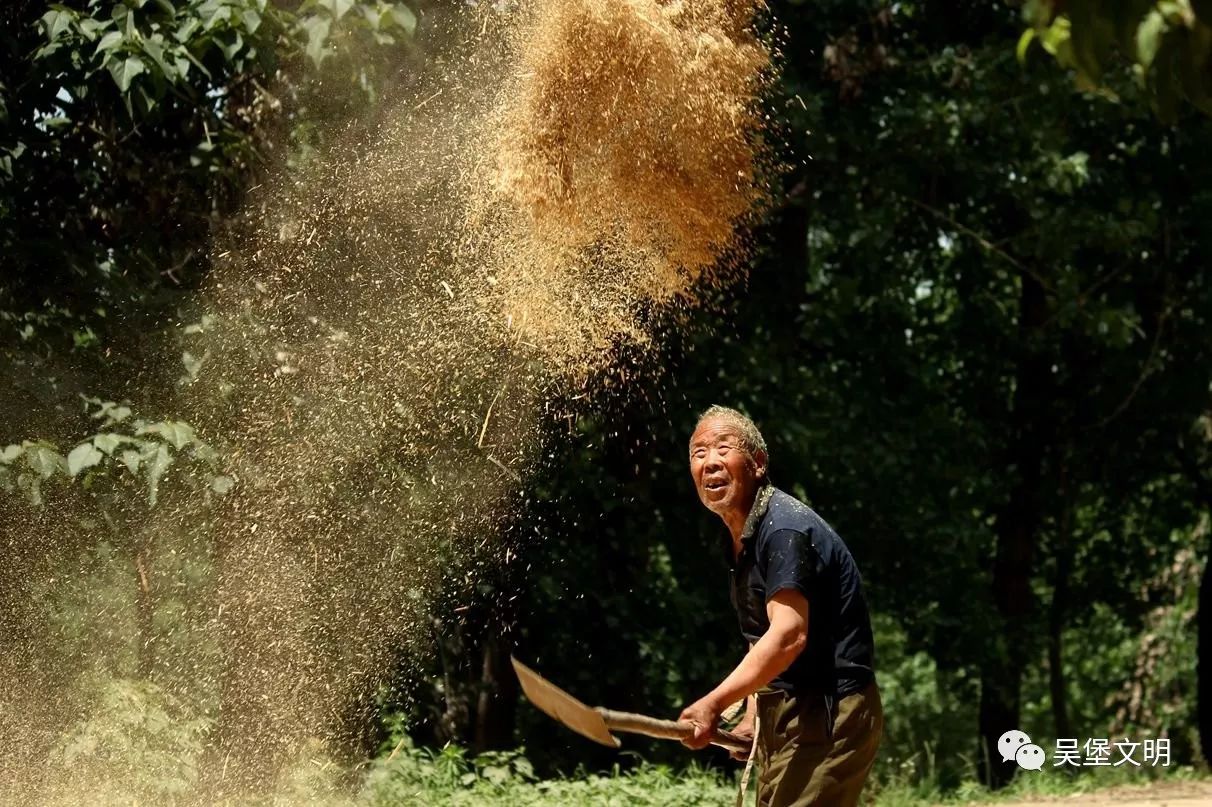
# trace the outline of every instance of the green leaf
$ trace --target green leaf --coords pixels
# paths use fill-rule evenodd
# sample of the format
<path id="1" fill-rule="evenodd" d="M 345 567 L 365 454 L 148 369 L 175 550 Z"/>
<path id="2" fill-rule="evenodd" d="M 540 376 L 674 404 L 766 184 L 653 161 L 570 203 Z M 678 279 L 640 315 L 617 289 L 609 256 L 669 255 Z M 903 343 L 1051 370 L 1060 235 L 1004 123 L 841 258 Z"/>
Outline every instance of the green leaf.
<path id="1" fill-rule="evenodd" d="M 1057 56 L 1062 48 L 1068 44 L 1070 36 L 1070 23 L 1067 17 L 1058 17 L 1055 21 L 1040 33 L 1039 38 L 1041 45 L 1049 55 Z"/>
<path id="2" fill-rule="evenodd" d="M 84 397 L 86 404 L 91 404 L 98 407 L 98 411 L 92 413 L 91 418 L 98 420 L 102 420 L 108 423 L 118 423 L 128 418 L 131 414 L 131 409 L 126 406 L 117 404 L 111 401 L 102 401 L 96 398 L 90 398 Z"/>
<path id="3" fill-rule="evenodd" d="M 305 53 L 315 66 L 320 67 L 326 55 L 326 47 L 331 25 L 329 18 L 311 17 L 303 23 L 307 34 L 307 43 L 305 47 Z"/>
<path id="4" fill-rule="evenodd" d="M 232 61 L 244 46 L 244 41 L 242 36 L 238 30 L 233 35 L 224 37 L 220 45 L 221 50 L 228 61 Z"/>
<path id="5" fill-rule="evenodd" d="M 142 458 L 141 452 L 131 449 L 123 451 L 120 457 L 122 462 L 132 474 L 137 474 Z"/>
<path id="6" fill-rule="evenodd" d="M 11 444 L 4 447 L 0 452 L 0 463 L 7 464 L 11 463 L 20 457 L 24 450 L 22 445 L 18 444 Z"/>
<path id="7" fill-rule="evenodd" d="M 34 54 L 34 59 L 39 60 L 43 59 L 53 54 L 62 48 L 63 42 L 56 41 L 48 44 L 38 49 Z"/>
<path id="8" fill-rule="evenodd" d="M 124 36 L 121 32 L 115 31 L 110 31 L 101 38 L 94 52 L 95 55 L 117 48 L 124 40 Z"/>
<path id="9" fill-rule="evenodd" d="M 120 434 L 105 433 L 94 436 L 92 444 L 106 455 L 113 456 L 115 450 L 121 445 L 131 443 L 139 443 L 134 438 Z"/>
<path id="10" fill-rule="evenodd" d="M 174 460 L 166 445 L 160 445 L 150 459 L 151 461 L 147 473 L 147 479 L 149 492 L 148 497 L 149 504 L 153 506 L 157 503 L 159 484 L 165 472 Z"/>
<path id="11" fill-rule="evenodd" d="M 1036 32 L 1034 28 L 1026 28 L 1023 32 L 1018 41 L 1016 48 L 1016 56 L 1020 64 L 1025 63 L 1029 47 L 1035 38 Z"/>
<path id="12" fill-rule="evenodd" d="M 221 475 L 213 478 L 211 482 L 211 488 L 216 494 L 225 495 L 230 492 L 235 485 L 235 479 L 229 476 Z"/>
<path id="13" fill-rule="evenodd" d="M 353 0 L 320 0 L 319 6 L 326 9 L 332 14 L 334 18 L 339 19 L 345 15 L 352 8 L 354 4 Z"/>
<path id="14" fill-rule="evenodd" d="M 132 55 L 121 62 L 114 62 L 109 68 L 115 82 L 122 93 L 127 93 L 134 78 L 145 71 L 145 66 L 143 60 L 137 56 Z"/>
<path id="15" fill-rule="evenodd" d="M 198 16 L 204 18 L 204 25 L 207 30 L 213 30 L 221 23 L 227 22 L 231 19 L 232 9 L 226 5 L 222 5 L 212 0 L 208 0 L 199 7 L 196 12 Z"/>
<path id="16" fill-rule="evenodd" d="M 254 33 L 260 27 L 262 20 L 261 16 L 257 11 L 250 9 L 241 11 L 240 16 L 245 30 L 249 33 Z"/>
<path id="17" fill-rule="evenodd" d="M 78 28 L 81 34 L 90 42 L 96 38 L 97 33 L 107 27 L 108 23 L 103 21 L 92 18 L 86 18 L 79 21 Z"/>
<path id="18" fill-rule="evenodd" d="M 207 78 L 211 78 L 212 75 L 208 68 L 191 53 L 187 49 L 182 52 L 186 59 L 201 71 Z"/>
<path id="19" fill-rule="evenodd" d="M 90 441 L 77 446 L 67 455 L 67 468 L 70 476 L 75 477 L 83 470 L 94 466 L 101 462 L 104 456 Z"/>
<path id="20" fill-rule="evenodd" d="M 165 57 L 163 36 L 158 33 L 146 38 L 141 43 L 142 49 L 160 69 L 165 78 L 170 82 L 175 79 L 175 72 L 173 64 L 167 61 Z"/>
<path id="21" fill-rule="evenodd" d="M 173 37 L 180 43 L 185 44 L 192 38 L 194 34 L 201 26 L 201 22 L 195 17 L 186 20 L 178 27 L 173 31 Z"/>
<path id="22" fill-rule="evenodd" d="M 44 479 L 49 478 L 58 471 L 67 471 L 66 460 L 54 450 L 43 445 L 35 443 L 25 443 L 25 450 L 26 461 L 30 468 L 37 473 Z"/>
<path id="23" fill-rule="evenodd" d="M 204 363 L 206 356 L 200 358 L 194 356 L 188 350 L 182 353 L 182 362 L 190 380 L 196 379 Z"/>
<path id="24" fill-rule="evenodd" d="M 417 23 L 417 19 L 415 13 L 409 8 L 402 4 L 393 4 L 391 8 L 391 15 L 397 25 L 402 28 L 411 36 L 415 34 Z"/>
<path id="25" fill-rule="evenodd" d="M 46 12 L 41 19 L 41 21 L 46 31 L 48 38 L 52 40 L 56 39 L 65 31 L 69 28 L 74 16 L 72 12 L 65 9 L 53 9 Z"/>
<path id="26" fill-rule="evenodd" d="M 175 449 L 180 450 L 195 439 L 195 432 L 189 424 L 179 421 L 166 421 L 150 424 L 139 429 L 135 432 L 140 435 L 149 434 L 156 434 L 172 445 Z"/>
<path id="27" fill-rule="evenodd" d="M 1160 47 L 1166 27 L 1165 19 L 1160 12 L 1154 9 L 1147 16 L 1137 30 L 1136 39 L 1136 59 L 1147 71 L 1152 64 Z"/>

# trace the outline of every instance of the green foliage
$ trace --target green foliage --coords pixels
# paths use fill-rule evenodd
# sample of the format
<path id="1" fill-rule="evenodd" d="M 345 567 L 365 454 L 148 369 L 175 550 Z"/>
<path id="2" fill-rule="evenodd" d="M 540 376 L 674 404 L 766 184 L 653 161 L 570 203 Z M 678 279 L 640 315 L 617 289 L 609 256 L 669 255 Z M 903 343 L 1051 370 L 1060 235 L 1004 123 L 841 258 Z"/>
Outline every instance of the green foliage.
<path id="1" fill-rule="evenodd" d="M 888 615 L 876 615 L 873 626 L 879 655 L 879 684 L 885 711 L 885 735 L 873 778 L 878 789 L 933 794 L 958 786 L 964 779 L 973 777 L 975 768 L 969 737 L 975 718 L 974 698 L 975 686 L 970 670 L 951 672 L 940 670 L 934 659 L 925 651 L 910 652 L 905 632 Z"/>
<path id="2" fill-rule="evenodd" d="M 1024 59 L 1032 42 L 1037 40 L 1062 65 L 1075 71 L 1081 87 L 1097 90 L 1117 56 L 1132 63 L 1160 118 L 1174 122 L 1184 100 L 1206 114 L 1212 114 L 1212 5 L 1202 0 L 1135 0 L 1127 2 L 1033 0 L 1024 6 L 1025 17 L 1032 26 L 1022 33 L 1017 51 Z"/>
<path id="3" fill-rule="evenodd" d="M 109 335 L 126 316 L 154 322 L 174 300 L 173 291 L 195 287 L 207 271 L 209 239 L 225 230 L 236 203 L 257 172 L 284 160 L 272 156 L 284 128 L 315 131 L 315 119 L 342 115 L 339 98 L 373 100 L 392 67 L 407 58 L 418 19 L 404 3 L 385 0 L 307 0 L 295 6 L 258 0 L 90 0 L 69 4 L 16 4 L 0 38 L 0 223 L 0 255 L 5 271 L 0 287 L 0 319 L 18 323 L 19 332 L 0 332 L 0 346 L 51 343 L 60 348 L 66 334 L 77 349 L 112 345 Z"/>
<path id="4" fill-rule="evenodd" d="M 149 506 L 156 506 L 162 480 L 171 466 L 181 458 L 189 464 L 191 473 L 186 475 L 187 480 L 198 481 L 204 493 L 226 494 L 234 485 L 234 479 L 218 472 L 218 456 L 209 445 L 199 440 L 189 424 L 172 420 L 152 422 L 132 416 L 130 406 L 84 397 L 86 408 L 96 407 L 89 416 L 103 428 L 80 441 L 64 453 L 45 441 L 25 441 L 0 448 L 0 489 L 7 493 L 22 492 L 33 505 L 41 505 L 46 484 L 65 483 L 74 479 L 103 498 L 109 490 L 120 491 L 142 486 Z M 102 485 L 109 486 L 107 491 L 100 491 Z"/>
<path id="5" fill-rule="evenodd" d="M 468 758 L 462 749 L 448 745 L 435 753 L 406 747 L 392 758 L 376 761 L 367 775 L 359 802 L 377 807 L 418 802 L 450 805 L 454 807 L 496 804 L 560 805 L 577 804 L 607 807 L 626 805 L 692 807 L 708 803 L 728 803 L 735 795 L 735 785 L 718 774 L 693 767 L 678 773 L 665 766 L 642 764 L 625 773 L 616 766 L 609 774 L 582 773 L 569 777 L 537 781 L 521 752 L 491 753 Z"/>
<path id="6" fill-rule="evenodd" d="M 169 694 L 150 682 L 97 677 L 83 682 L 88 716 L 65 732 L 51 758 L 51 763 L 67 773 L 55 782 L 55 791 L 46 795 L 48 804 L 139 802 L 149 804 L 173 804 L 183 802 L 197 782 L 209 720 L 193 714 Z"/>

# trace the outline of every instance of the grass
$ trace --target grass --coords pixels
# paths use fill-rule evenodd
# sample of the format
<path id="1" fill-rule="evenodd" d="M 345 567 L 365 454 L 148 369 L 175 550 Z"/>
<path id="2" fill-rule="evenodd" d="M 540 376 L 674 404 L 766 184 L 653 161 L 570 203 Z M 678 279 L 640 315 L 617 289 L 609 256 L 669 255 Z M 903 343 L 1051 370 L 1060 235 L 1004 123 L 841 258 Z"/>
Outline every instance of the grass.
<path id="1" fill-rule="evenodd" d="M 447 748 L 440 752 L 411 750 L 388 762 L 377 763 L 368 774 L 359 803 L 382 807 L 402 805 L 450 805 L 454 807 L 487 807 L 523 804 L 539 807 L 620 807 L 624 805 L 682 807 L 733 804 L 736 796 L 736 773 L 693 767 L 679 772 L 665 766 L 642 763 L 628 771 L 576 775 L 559 779 L 537 780 L 520 754 L 508 753 L 482 756 L 473 760 L 457 749 Z M 1113 768 L 1093 770 L 1071 775 L 1049 770 L 1019 776 L 1011 786 L 993 794 L 971 779 L 946 792 L 932 785 L 873 781 L 867 789 L 870 807 L 923 807 L 927 805 L 1011 802 L 1041 796 L 1060 796 L 1092 792 L 1110 787 L 1144 784 L 1159 778 L 1168 781 L 1205 779 L 1207 771 L 1180 767 L 1152 770 Z M 746 803 L 756 802 L 751 791 Z"/>

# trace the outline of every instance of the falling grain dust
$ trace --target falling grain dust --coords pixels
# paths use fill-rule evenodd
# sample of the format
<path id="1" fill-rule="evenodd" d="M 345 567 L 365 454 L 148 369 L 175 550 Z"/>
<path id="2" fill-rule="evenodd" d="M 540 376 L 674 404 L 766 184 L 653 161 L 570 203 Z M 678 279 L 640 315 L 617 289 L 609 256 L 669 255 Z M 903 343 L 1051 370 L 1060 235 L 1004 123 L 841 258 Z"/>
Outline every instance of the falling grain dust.
<path id="1" fill-rule="evenodd" d="M 243 235 L 218 249 L 202 323 L 182 338 L 195 361 L 177 399 L 178 410 L 221 455 L 236 486 L 222 498 L 185 491 L 139 528 L 141 589 L 164 616 L 137 633 L 136 671 L 112 648 L 66 644 L 93 656 L 64 664 L 37 655 L 52 636 L 26 645 L 28 658 L 0 669 L 13 684 L 0 705 L 26 716 L 2 738 L 24 751 L 0 750 L 0 799 L 7 803 L 165 803 L 201 803 L 283 791 L 292 761 L 345 745 L 373 712 L 373 698 L 402 654 L 424 654 L 431 639 L 431 615 L 488 558 L 539 447 L 546 401 L 603 368 L 621 343 L 642 344 L 650 312 L 691 306 L 696 291 L 730 276 L 745 253 L 737 229 L 762 206 L 769 167 L 760 141 L 758 99 L 769 76 L 769 52 L 753 33 L 755 0 L 550 0 L 507 12 L 473 7 L 486 33 L 421 94 L 403 104 L 373 139 L 350 142 L 250 200 Z M 133 706 L 177 725 L 152 746 L 105 722 Z M 58 711 L 37 709 L 49 690 L 83 692 Z"/>

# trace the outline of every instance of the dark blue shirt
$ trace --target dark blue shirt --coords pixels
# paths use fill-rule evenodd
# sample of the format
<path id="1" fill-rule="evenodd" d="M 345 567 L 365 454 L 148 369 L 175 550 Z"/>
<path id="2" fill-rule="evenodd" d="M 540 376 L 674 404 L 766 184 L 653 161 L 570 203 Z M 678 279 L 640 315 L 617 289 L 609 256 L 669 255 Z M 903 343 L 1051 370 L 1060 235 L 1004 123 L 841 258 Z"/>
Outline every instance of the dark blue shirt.
<path id="1" fill-rule="evenodd" d="M 809 603 L 807 646 L 786 670 L 769 685 L 794 694 L 822 694 L 839 698 L 860 690 L 874 679 L 874 641 L 859 571 L 848 548 L 830 526 L 808 506 L 783 491 L 768 485 L 759 492 L 742 536 L 742 551 L 731 565 L 731 596 L 745 639 L 752 645 L 770 628 L 765 605 L 777 592 L 791 588 L 803 594 Z M 730 541 L 728 559 L 733 561 Z"/>

